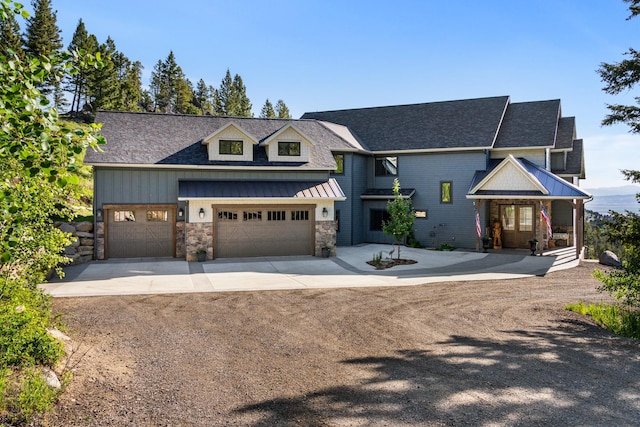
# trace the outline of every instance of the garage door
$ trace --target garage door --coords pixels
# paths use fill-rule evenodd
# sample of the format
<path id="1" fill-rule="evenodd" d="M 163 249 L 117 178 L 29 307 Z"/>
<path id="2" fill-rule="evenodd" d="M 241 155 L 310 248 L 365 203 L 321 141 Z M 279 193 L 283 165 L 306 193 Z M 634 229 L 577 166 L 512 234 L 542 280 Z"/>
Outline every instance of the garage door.
<path id="1" fill-rule="evenodd" d="M 148 207 L 117 207 L 108 209 L 107 226 L 107 250 L 109 258 L 161 257 L 174 257 L 174 243 L 175 209 L 166 207 L 147 206 Z"/>
<path id="2" fill-rule="evenodd" d="M 309 255 L 313 254 L 314 246 L 314 228 L 313 207 L 302 207 L 288 208 L 263 206 L 265 207 L 230 207 L 218 208 L 214 211 L 216 248 L 215 254 L 216 258 L 243 257 L 274 256 Z"/>

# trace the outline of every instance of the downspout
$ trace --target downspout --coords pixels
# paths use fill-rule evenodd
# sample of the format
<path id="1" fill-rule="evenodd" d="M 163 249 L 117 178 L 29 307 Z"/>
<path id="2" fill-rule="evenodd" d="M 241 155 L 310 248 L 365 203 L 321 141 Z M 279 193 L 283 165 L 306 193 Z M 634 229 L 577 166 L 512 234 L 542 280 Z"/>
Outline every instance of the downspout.
<path id="1" fill-rule="evenodd" d="M 550 148 L 546 148 L 545 151 L 545 168 L 547 171 L 551 171 L 551 153 Z"/>

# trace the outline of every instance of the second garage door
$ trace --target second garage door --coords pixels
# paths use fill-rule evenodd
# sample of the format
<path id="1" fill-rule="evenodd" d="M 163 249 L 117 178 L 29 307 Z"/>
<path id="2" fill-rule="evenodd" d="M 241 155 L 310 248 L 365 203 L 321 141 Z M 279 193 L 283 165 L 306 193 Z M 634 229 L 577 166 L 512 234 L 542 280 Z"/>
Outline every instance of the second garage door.
<path id="1" fill-rule="evenodd" d="M 142 207 L 134 206 L 119 206 L 109 208 L 107 216 L 107 229 L 108 233 L 107 244 L 107 258 L 168 257 L 173 257 L 175 245 L 174 230 L 175 222 L 174 217 L 175 211 L 173 207 L 151 205 Z"/>
<path id="2" fill-rule="evenodd" d="M 286 208 L 270 206 L 260 207 L 222 207 L 214 209 L 215 233 L 216 249 L 214 254 L 216 258 L 302 255 L 312 255 L 314 250 L 314 208 L 310 206 Z"/>

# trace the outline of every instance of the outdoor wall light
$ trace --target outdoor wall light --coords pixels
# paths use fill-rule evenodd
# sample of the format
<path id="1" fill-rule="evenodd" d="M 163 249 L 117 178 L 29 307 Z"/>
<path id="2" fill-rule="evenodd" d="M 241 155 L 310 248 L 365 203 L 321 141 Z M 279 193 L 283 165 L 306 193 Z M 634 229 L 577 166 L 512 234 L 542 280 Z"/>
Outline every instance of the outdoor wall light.
<path id="1" fill-rule="evenodd" d="M 203 208 L 200 208 L 199 213 L 199 218 L 204 219 L 205 215 L 205 212 Z"/>
<path id="2" fill-rule="evenodd" d="M 96 219 L 99 223 L 100 222 L 103 220 L 103 210 L 99 208 L 99 209 L 96 210 Z"/>
<path id="3" fill-rule="evenodd" d="M 326 218 L 327 217 L 329 212 L 328 211 L 326 207 L 323 207 L 322 212 L 322 216 Z"/>
<path id="4" fill-rule="evenodd" d="M 184 216 L 184 209 L 182 208 L 181 207 L 178 211 L 178 217 L 181 218 Z"/>

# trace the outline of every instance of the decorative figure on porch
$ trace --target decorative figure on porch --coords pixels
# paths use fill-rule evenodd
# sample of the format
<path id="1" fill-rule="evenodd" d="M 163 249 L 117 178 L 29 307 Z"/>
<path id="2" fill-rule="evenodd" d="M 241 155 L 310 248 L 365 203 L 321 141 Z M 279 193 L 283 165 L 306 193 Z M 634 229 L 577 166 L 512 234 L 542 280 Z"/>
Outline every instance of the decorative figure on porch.
<path id="1" fill-rule="evenodd" d="M 501 249 L 502 247 L 502 242 L 501 237 L 502 227 L 501 223 L 498 219 L 494 219 L 493 223 L 492 224 L 493 246 L 494 249 Z"/>

